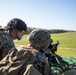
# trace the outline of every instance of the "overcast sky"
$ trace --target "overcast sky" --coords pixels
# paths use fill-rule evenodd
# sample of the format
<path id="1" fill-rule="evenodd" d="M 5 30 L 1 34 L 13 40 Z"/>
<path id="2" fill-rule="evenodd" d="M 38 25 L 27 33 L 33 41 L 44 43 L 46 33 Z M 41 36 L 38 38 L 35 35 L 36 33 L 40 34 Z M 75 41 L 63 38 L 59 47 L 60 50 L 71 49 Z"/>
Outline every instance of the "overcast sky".
<path id="1" fill-rule="evenodd" d="M 13 18 L 19 18 L 23 20 L 27 25 L 27 26 L 31 27 L 35 27 L 49 29 L 59 29 L 72 30 L 76 30 L 76 0 L 0 0 L 0 25 L 4 26 L 3 27 L 7 25 L 8 21 Z"/>

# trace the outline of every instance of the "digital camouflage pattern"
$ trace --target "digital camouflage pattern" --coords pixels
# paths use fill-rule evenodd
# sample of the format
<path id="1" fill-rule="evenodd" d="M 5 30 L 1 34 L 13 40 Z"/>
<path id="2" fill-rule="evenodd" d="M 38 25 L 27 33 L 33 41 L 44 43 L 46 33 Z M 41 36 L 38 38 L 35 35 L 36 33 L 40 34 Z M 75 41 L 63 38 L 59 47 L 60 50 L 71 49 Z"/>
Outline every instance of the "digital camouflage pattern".
<path id="1" fill-rule="evenodd" d="M 38 72 L 39 70 L 41 74 L 42 73 L 44 75 L 49 75 L 50 74 L 50 70 L 49 66 L 48 61 L 46 58 L 45 54 L 41 52 L 40 52 L 38 53 L 37 53 L 34 65 L 38 70 Z"/>
<path id="2" fill-rule="evenodd" d="M 32 69 L 36 69 L 31 71 L 33 72 L 30 73 L 34 72 L 33 73 L 35 72 L 33 71 L 37 72 L 35 71 L 39 72 L 39 75 L 42 75 L 40 74 L 45 75 L 49 75 L 50 74 L 50 70 L 48 61 L 44 53 L 44 52 L 37 50 L 39 49 L 34 49 L 36 45 L 37 48 L 38 46 L 40 50 L 42 50 L 48 47 L 50 42 L 50 35 L 47 31 L 39 29 L 40 30 L 37 30 L 34 32 L 34 36 L 32 32 L 31 35 L 31 37 L 30 35 L 29 40 L 32 45 L 29 47 L 28 48 L 24 47 L 13 48 L 6 57 L 2 60 L 1 59 L 0 66 L 0 75 L 14 75 L 12 74 L 17 75 L 34 75 L 32 74 L 29 73 L 30 72 L 31 68 L 30 66 L 28 73 L 26 73 L 25 73 L 28 67 L 28 65 L 33 65 L 33 68 Z M 34 74 L 35 75 L 37 73 Z"/>
<path id="3" fill-rule="evenodd" d="M 28 38 L 30 42 L 34 47 L 34 44 L 36 48 L 37 47 L 44 49 L 47 49 L 50 43 L 51 39 L 49 38 L 51 38 L 50 33 L 45 30 L 41 29 L 37 29 L 33 30 L 30 34 Z"/>
<path id="4" fill-rule="evenodd" d="M 20 47 L 16 48 L 18 49 L 14 48 L 13 48 L 5 58 L 0 61 L 0 75 L 14 75 L 12 74 L 17 75 L 30 75 L 29 73 L 27 74 L 25 74 L 25 72 L 28 67 L 28 65 L 32 64 L 36 70 L 37 70 L 41 73 L 42 73 L 42 74 L 43 75 L 49 75 L 49 66 L 46 58 L 45 57 L 44 53 L 42 53 L 36 50 L 31 48 L 29 49 L 24 48 Z M 30 71 L 31 70 L 27 71 L 30 72 Z M 30 74 L 33 75 L 32 73 Z M 33 72 L 34 74 L 34 70 Z M 40 74 L 38 75 L 41 75 Z"/>
<path id="5" fill-rule="evenodd" d="M 8 53 L 10 49 L 11 51 L 11 48 L 15 47 L 13 40 L 11 37 L 9 31 L 8 33 L 6 32 L 5 32 L 1 34 L 0 32 L 0 55 L 2 55 L 2 58 L 6 56 Z M 1 60 L 1 59 L 0 58 L 0 60 Z"/>

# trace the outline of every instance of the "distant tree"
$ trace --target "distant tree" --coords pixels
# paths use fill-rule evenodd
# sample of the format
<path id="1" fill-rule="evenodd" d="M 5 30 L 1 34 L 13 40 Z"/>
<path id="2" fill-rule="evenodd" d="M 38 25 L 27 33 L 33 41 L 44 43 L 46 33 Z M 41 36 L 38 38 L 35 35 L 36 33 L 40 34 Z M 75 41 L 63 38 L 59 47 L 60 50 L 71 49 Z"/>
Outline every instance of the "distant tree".
<path id="1" fill-rule="evenodd" d="M 52 29 L 54 30 L 47 30 L 51 33 L 60 33 L 69 32 L 66 30 L 59 29 L 61 30 L 57 29 Z"/>
<path id="2" fill-rule="evenodd" d="M 71 31 L 60 29 L 49 29 L 51 30 L 45 29 L 46 30 L 50 33 L 52 34 L 57 33 L 62 33 L 69 32 Z M 33 27 L 27 27 L 27 32 L 24 32 L 24 34 L 29 34 L 33 29 L 37 29 Z"/>

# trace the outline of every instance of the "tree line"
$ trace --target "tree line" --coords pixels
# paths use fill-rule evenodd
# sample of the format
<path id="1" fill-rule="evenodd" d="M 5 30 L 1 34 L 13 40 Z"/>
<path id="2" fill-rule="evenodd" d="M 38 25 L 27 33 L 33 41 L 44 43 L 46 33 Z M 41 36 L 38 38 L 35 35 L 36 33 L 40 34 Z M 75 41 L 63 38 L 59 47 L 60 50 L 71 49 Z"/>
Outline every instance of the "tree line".
<path id="1" fill-rule="evenodd" d="M 44 29 L 46 30 L 51 34 L 60 33 L 71 32 L 75 32 L 70 30 L 57 29 Z M 24 33 L 29 34 L 33 29 L 37 29 L 33 27 L 28 27 L 27 30 L 28 31 Z"/>
<path id="2" fill-rule="evenodd" d="M 51 34 L 61 33 L 70 32 L 75 32 L 70 30 L 57 29 L 44 29 L 46 30 Z M 27 32 L 24 32 L 24 34 L 29 34 L 33 29 L 37 29 L 33 27 L 27 27 Z M 2 28 L 1 24 L 0 26 L 0 29 L 6 29 L 6 27 Z"/>

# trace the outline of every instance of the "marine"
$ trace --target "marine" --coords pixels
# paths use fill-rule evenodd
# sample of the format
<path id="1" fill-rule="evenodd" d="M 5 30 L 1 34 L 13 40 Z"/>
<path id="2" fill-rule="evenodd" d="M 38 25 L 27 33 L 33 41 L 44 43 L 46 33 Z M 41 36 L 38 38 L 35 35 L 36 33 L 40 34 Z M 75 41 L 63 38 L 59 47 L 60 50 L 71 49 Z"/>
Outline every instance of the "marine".
<path id="1" fill-rule="evenodd" d="M 27 30 L 27 26 L 25 22 L 22 20 L 18 18 L 14 18 L 10 20 L 7 24 L 5 28 L 6 29 L 0 29 L 0 60 L 2 60 L 8 53 L 13 47 L 15 47 L 13 40 L 17 39 L 20 40 L 21 40 L 21 39 L 23 35 L 23 31 L 26 31 Z"/>
<path id="2" fill-rule="evenodd" d="M 44 50 L 47 49 L 50 43 L 50 33 L 45 30 L 41 29 L 37 29 L 33 30 L 29 35 L 28 38 L 30 44 L 27 48 L 26 46 L 21 47 L 13 48 L 12 49 L 7 56 L 3 57 L 5 58 L 1 60 L 0 63 L 0 75 L 14 75 L 12 74 L 17 75 L 51 75 L 50 73 L 50 69 L 48 61 L 46 58 L 45 53 L 44 55 Z"/>

